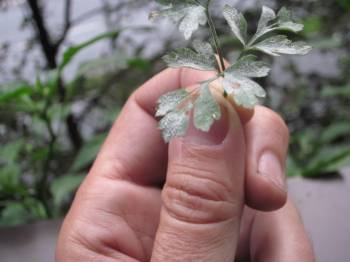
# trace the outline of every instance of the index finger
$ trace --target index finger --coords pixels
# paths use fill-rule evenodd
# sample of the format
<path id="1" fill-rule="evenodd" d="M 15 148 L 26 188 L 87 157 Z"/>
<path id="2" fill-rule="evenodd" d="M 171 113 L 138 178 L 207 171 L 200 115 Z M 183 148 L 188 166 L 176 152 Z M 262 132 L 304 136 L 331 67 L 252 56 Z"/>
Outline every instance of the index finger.
<path id="1" fill-rule="evenodd" d="M 167 162 L 167 146 L 163 141 L 159 130 L 157 121 L 154 117 L 154 113 L 156 102 L 161 95 L 176 89 L 193 85 L 210 77 L 214 74 L 213 72 L 192 70 L 193 69 L 167 69 L 154 77 L 138 89 L 131 95 L 117 120 L 113 126 L 92 168 L 91 173 L 117 179 L 125 179 L 139 184 L 152 185 L 161 183 L 164 179 Z"/>

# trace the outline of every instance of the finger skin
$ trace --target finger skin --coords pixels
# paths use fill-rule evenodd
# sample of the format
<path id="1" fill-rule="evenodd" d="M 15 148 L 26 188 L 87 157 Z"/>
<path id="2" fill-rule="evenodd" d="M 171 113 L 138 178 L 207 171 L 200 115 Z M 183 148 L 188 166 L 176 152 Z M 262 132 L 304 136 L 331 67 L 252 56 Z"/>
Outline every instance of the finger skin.
<path id="1" fill-rule="evenodd" d="M 289 140 L 289 131 L 283 119 L 275 112 L 263 106 L 257 106 L 253 109 L 246 109 L 236 105 L 234 100 L 231 96 L 228 100 L 235 109 L 239 116 L 245 131 L 245 137 L 247 148 L 246 163 L 247 163 L 245 187 L 247 205 L 258 210 L 267 211 L 277 210 L 285 204 L 287 196 L 287 190 L 285 182 L 285 165 Z M 212 82 L 216 89 L 221 89 L 221 81 Z M 263 166 L 266 168 L 261 168 Z"/>
<path id="2" fill-rule="evenodd" d="M 87 178 L 81 187 L 61 230 L 58 251 L 59 256 L 75 250 L 67 243 L 77 245 L 75 237 L 84 239 L 81 244 L 86 248 L 86 243 L 93 247 L 94 241 L 97 247 L 104 246 L 102 253 L 107 254 L 114 258 L 121 257 L 121 253 L 137 258 L 142 261 L 148 261 L 144 257 L 142 246 L 126 246 L 121 250 L 122 245 L 128 245 L 133 242 L 126 237 L 121 238 L 117 237 L 126 234 L 109 229 L 118 225 L 119 230 L 128 230 L 127 225 L 124 229 L 122 225 L 129 217 L 120 217 L 118 212 L 112 213 L 124 206 L 116 199 L 125 199 L 124 204 L 129 207 L 134 207 L 139 204 L 145 207 L 152 205 L 150 209 L 153 214 L 149 216 L 150 221 L 154 220 L 150 230 L 147 235 L 155 234 L 156 224 L 159 218 L 160 200 L 160 192 L 152 193 L 148 190 L 142 191 L 149 186 L 158 186 L 165 178 L 167 163 L 167 146 L 161 138 L 161 134 L 157 128 L 157 121 L 153 118 L 157 99 L 163 94 L 174 89 L 192 85 L 201 80 L 207 79 L 212 73 L 181 69 L 181 70 L 168 69 L 152 79 L 136 91 L 129 99 L 120 116 L 114 125 L 104 145 Z M 105 243 L 98 240 L 107 238 L 121 244 L 111 253 L 110 245 L 105 251 Z M 80 255 L 88 254 L 92 255 L 99 251 L 89 249 L 90 252 L 82 251 Z M 124 191 L 118 189 L 122 182 L 127 182 L 123 187 Z M 150 193 L 150 198 L 144 198 L 145 192 Z M 126 215 L 133 212 L 130 208 L 125 215 Z M 102 225 L 95 221 L 105 221 Z M 69 261 L 69 259 L 64 259 L 56 261 Z M 132 198 L 129 192 L 134 192 Z M 127 200 L 134 198 L 134 202 Z M 240 114 L 241 119 L 245 118 Z M 106 211 L 101 213 L 101 209 Z M 131 238 L 133 234 L 128 234 Z M 87 236 L 89 241 L 85 241 Z M 122 220 L 118 222 L 117 218 Z"/>
<path id="3" fill-rule="evenodd" d="M 286 205 L 282 208 L 276 211 L 270 212 L 263 212 L 254 210 L 245 206 L 244 214 L 242 221 L 238 251 L 235 262 L 277 262 L 281 261 L 286 262 L 311 262 L 315 261 L 313 249 L 309 238 L 306 232 L 299 213 L 292 200 L 288 199 Z"/>
<path id="4" fill-rule="evenodd" d="M 257 106 L 254 111 L 254 115 L 244 126 L 246 138 L 247 152 L 246 186 L 246 203 L 251 207 L 258 210 L 267 211 L 277 210 L 282 207 L 286 203 L 287 195 L 287 189 L 285 181 L 285 173 L 287 153 L 289 142 L 289 132 L 285 123 L 281 117 L 270 109 L 261 106 Z M 282 172 L 278 174 L 272 170 L 267 174 L 260 174 L 258 166 L 259 160 L 265 152 L 271 152 L 276 156 L 278 163 L 281 167 Z"/>
<path id="5" fill-rule="evenodd" d="M 168 170 L 166 182 L 162 194 L 162 208 L 159 227 L 157 232 L 151 261 L 233 261 L 239 233 L 240 222 L 244 201 L 244 156 L 245 151 L 243 130 L 236 112 L 230 106 L 229 111 L 230 126 L 225 139 L 220 144 L 210 145 L 194 144 L 188 141 L 188 137 L 176 139 L 170 144 Z"/>
<path id="6" fill-rule="evenodd" d="M 105 142 L 93 167 L 93 170 L 98 169 L 98 174 L 102 176 L 112 176 L 118 173 L 118 178 L 126 179 L 138 184 L 149 185 L 160 185 L 165 179 L 167 159 L 167 146 L 162 139 L 157 120 L 154 117 L 157 101 L 161 95 L 172 90 L 193 85 L 212 76 L 212 72 L 199 71 L 188 69 L 167 69 L 152 78 L 141 87 L 129 98 L 120 115 L 111 130 Z"/>
<path id="7" fill-rule="evenodd" d="M 99 157 L 104 164 L 109 163 L 118 170 L 123 169 L 130 179 L 137 183 L 148 185 L 162 184 L 165 178 L 167 159 L 167 148 L 162 139 L 154 116 L 157 100 L 162 94 L 175 89 L 192 85 L 211 76 L 213 72 L 198 71 L 187 69 L 168 69 L 153 78 L 135 92 L 130 98 L 117 122 L 112 129 L 106 141 L 101 154 L 106 157 Z M 247 148 L 247 172 L 245 185 L 247 204 L 253 208 L 260 210 L 275 210 L 283 206 L 286 200 L 286 188 L 282 189 L 277 187 L 268 177 L 258 175 L 257 166 L 262 152 L 269 150 L 275 152 L 285 170 L 285 162 L 289 136 L 287 127 L 278 115 L 265 107 L 257 106 L 254 111 L 236 107 L 238 113 L 245 130 L 245 136 Z"/>
<path id="8" fill-rule="evenodd" d="M 280 261 L 287 262 L 314 262 L 315 258 L 312 246 L 304 228 L 301 218 L 295 205 L 289 200 L 283 208 L 277 211 L 268 213 L 260 212 L 256 215 L 252 230 L 250 246 L 251 246 L 251 257 L 253 262 L 276 262 Z"/>
<path id="9" fill-rule="evenodd" d="M 160 95 L 172 89 L 179 88 L 184 85 L 192 85 L 191 81 L 208 78 L 205 73 L 192 70 L 185 71 L 169 69 L 156 76 L 136 91 L 129 99 L 122 112 L 110 132 L 94 164 L 87 177 L 79 189 L 68 214 L 65 219 L 59 235 L 56 251 L 56 261 L 108 261 L 112 260 L 131 261 L 149 261 L 155 234 L 158 225 L 160 209 L 160 189 L 152 187 L 157 185 L 165 178 L 167 158 L 167 146 L 162 139 L 158 129 L 156 120 L 148 110 L 154 110 L 156 101 Z M 147 95 L 153 93 L 152 105 L 147 104 Z"/>
<path id="10" fill-rule="evenodd" d="M 78 191 L 72 206 L 65 219 L 58 238 L 56 252 L 56 262 L 84 261 L 149 261 L 155 234 L 158 225 L 160 208 L 160 190 L 141 186 L 125 181 L 120 181 L 99 176 L 99 174 L 91 173 L 90 174 Z"/>

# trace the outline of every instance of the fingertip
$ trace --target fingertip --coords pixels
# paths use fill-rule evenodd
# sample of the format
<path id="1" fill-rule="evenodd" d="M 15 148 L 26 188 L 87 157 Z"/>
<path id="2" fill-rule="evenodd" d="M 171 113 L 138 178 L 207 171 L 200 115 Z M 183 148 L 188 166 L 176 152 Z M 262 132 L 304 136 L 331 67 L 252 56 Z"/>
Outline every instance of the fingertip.
<path id="1" fill-rule="evenodd" d="M 246 193 L 245 191 L 246 204 L 250 207 L 257 210 L 264 211 L 272 211 L 277 210 L 281 208 L 286 204 L 287 198 L 287 191 L 283 189 L 279 186 L 275 184 L 266 176 L 256 174 L 254 178 L 251 174 L 246 176 Z"/>
<path id="2" fill-rule="evenodd" d="M 282 118 L 270 109 L 264 107 L 256 106 L 253 117 L 245 125 L 245 129 L 247 145 L 247 169 L 245 191 L 246 189 L 246 199 L 247 205 L 255 209 L 263 211 L 270 211 L 278 209 L 284 206 L 287 196 L 287 190 L 285 174 L 286 158 L 289 141 L 289 134 L 288 129 Z"/>
<path id="3" fill-rule="evenodd" d="M 254 109 L 249 109 L 242 107 L 237 106 L 235 105 L 236 110 L 243 125 L 251 120 L 254 114 Z"/>

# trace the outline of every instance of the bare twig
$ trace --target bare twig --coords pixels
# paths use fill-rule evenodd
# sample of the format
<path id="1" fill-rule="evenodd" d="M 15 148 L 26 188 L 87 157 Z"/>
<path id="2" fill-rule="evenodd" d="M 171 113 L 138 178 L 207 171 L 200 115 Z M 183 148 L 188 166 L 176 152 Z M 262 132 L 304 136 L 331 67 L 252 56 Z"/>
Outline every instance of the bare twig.
<path id="1" fill-rule="evenodd" d="M 209 8 L 210 8 L 211 1 L 208 1 L 206 8 L 206 13 L 208 21 L 209 27 L 216 51 L 219 58 L 220 63 L 218 63 L 219 65 L 219 71 L 221 72 L 225 71 L 225 65 L 223 56 L 219 40 L 217 32 L 213 21 L 211 16 Z"/>
<path id="2" fill-rule="evenodd" d="M 55 47 L 58 49 L 64 41 L 65 40 L 70 29 L 72 24 L 71 18 L 72 8 L 72 1 L 70 0 L 65 0 L 64 11 L 64 23 L 63 30 L 60 37 L 57 40 L 55 44 Z"/>
<path id="3" fill-rule="evenodd" d="M 49 178 L 51 162 L 54 157 L 54 147 L 57 139 L 57 135 L 55 133 L 50 119 L 47 112 L 51 101 L 47 100 L 46 104 L 41 116 L 44 121 L 49 134 L 49 140 L 48 151 L 46 159 L 43 165 L 42 173 L 39 179 L 36 184 L 36 188 L 38 195 L 38 197 L 42 203 L 44 207 L 46 214 L 48 218 L 52 218 L 52 213 L 48 199 L 49 199 L 48 178 Z"/>
<path id="4" fill-rule="evenodd" d="M 55 69 L 57 66 L 56 56 L 57 54 L 50 36 L 48 31 L 43 17 L 41 8 L 39 5 L 37 0 L 27 0 L 28 5 L 32 13 L 32 17 L 34 22 L 35 29 L 36 29 L 41 46 L 43 52 L 45 56 L 47 62 L 47 66 L 51 69 Z"/>

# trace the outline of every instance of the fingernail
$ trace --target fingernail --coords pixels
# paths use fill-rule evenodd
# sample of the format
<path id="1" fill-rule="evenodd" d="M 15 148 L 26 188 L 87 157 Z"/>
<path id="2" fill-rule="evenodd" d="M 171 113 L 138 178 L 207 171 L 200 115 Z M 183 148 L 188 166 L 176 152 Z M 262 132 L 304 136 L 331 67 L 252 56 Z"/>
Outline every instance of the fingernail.
<path id="1" fill-rule="evenodd" d="M 258 174 L 265 176 L 276 186 L 280 188 L 281 190 L 286 191 L 286 185 L 284 177 L 284 174 L 281 162 L 280 161 L 276 154 L 271 151 L 265 151 L 262 155 L 259 161 L 258 168 Z"/>
<path id="2" fill-rule="evenodd" d="M 225 139 L 227 135 L 229 127 L 229 126 L 226 109 L 222 109 L 222 115 L 220 119 L 214 122 L 214 123 L 209 131 L 210 132 L 205 132 L 201 131 L 194 127 L 193 123 L 190 124 L 189 130 L 188 130 L 185 138 L 185 142 L 188 143 L 200 145 L 207 145 L 205 146 L 217 145 L 221 144 Z"/>

